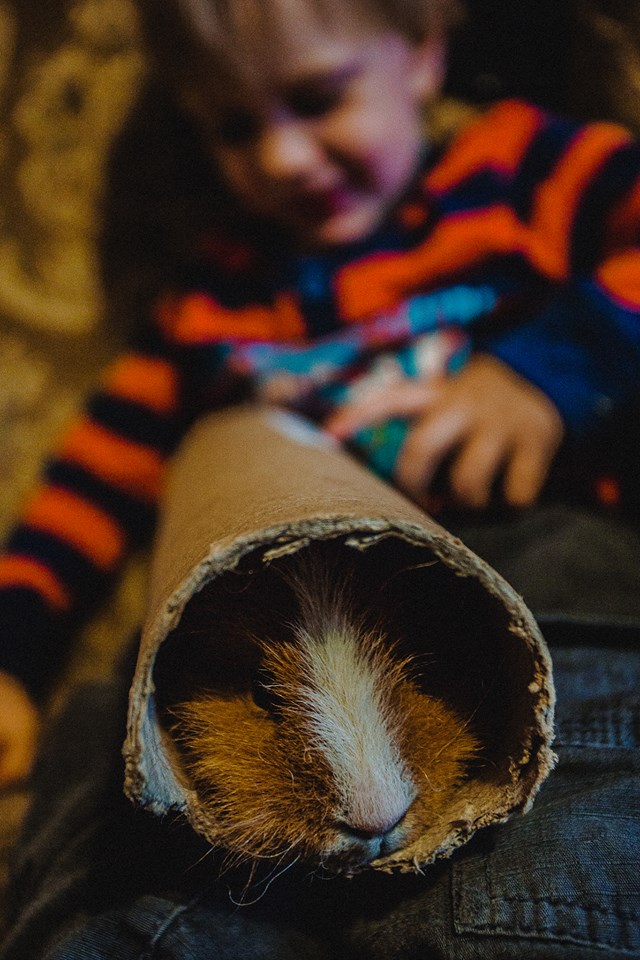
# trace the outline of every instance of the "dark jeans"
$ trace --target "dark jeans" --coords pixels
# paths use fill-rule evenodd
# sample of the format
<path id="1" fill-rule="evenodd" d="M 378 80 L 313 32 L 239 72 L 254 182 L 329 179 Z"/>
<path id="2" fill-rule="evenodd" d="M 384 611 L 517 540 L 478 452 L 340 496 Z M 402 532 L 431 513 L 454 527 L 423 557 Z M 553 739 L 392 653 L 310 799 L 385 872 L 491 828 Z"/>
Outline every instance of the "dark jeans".
<path id="1" fill-rule="evenodd" d="M 238 960 L 256 958 L 287 960 L 401 960 L 470 960 L 474 958 L 594 960 L 640 956 L 640 792 L 638 784 L 640 725 L 640 616 L 628 609 L 623 617 L 587 615 L 579 602 L 568 618 L 553 611 L 544 619 L 552 645 L 558 701 L 556 745 L 560 760 L 528 814 L 483 831 L 448 860 L 410 876 L 369 874 L 349 880 L 320 878 L 300 869 L 281 874 L 266 867 L 257 877 L 229 869 L 180 820 L 160 820 L 130 807 L 122 797 L 120 752 L 126 701 L 126 680 L 79 688 L 48 744 L 35 776 L 35 799 L 15 865 L 11 929 L 1 960 L 178 960 Z M 593 597 L 585 580 L 585 602 Z"/>

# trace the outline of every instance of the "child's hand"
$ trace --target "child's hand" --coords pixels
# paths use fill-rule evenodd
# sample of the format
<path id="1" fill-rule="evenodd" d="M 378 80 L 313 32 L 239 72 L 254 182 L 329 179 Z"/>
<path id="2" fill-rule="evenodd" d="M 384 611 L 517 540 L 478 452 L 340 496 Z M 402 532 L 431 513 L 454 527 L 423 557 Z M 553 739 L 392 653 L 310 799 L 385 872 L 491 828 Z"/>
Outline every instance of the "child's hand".
<path id="1" fill-rule="evenodd" d="M 410 418 L 412 425 L 396 465 L 395 478 L 398 485 L 418 503 L 429 504 L 428 488 L 438 468 L 446 458 L 453 456 L 448 477 L 451 495 L 458 504 L 473 508 L 484 508 L 489 502 L 495 480 L 502 474 L 504 500 L 511 506 L 529 506 L 538 497 L 564 434 L 564 425 L 558 410 L 547 396 L 500 361 L 488 355 L 476 354 L 457 376 L 436 378 L 426 382 L 409 379 L 365 399 L 342 407 L 327 422 L 324 427 L 340 440 L 346 440 L 362 428 L 396 417 Z"/>
<path id="2" fill-rule="evenodd" d="M 39 722 L 38 711 L 20 682 L 9 674 L 0 671 L 0 788 L 17 782 L 25 778 L 30 772 L 35 754 Z"/>

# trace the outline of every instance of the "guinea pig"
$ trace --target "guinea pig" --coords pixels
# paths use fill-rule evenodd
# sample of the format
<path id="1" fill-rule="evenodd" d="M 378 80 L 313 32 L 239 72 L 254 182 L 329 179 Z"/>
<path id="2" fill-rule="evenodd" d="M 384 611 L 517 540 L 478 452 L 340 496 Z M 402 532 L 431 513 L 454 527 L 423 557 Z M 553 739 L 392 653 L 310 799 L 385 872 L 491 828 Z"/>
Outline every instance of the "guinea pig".
<path id="1" fill-rule="evenodd" d="M 260 637 L 247 629 L 243 641 L 233 640 L 228 658 L 247 679 L 225 685 L 223 681 L 171 705 L 165 720 L 178 747 L 184 772 L 216 827 L 221 845 L 238 861 L 268 858 L 303 862 L 336 873 L 351 874 L 413 842 L 431 824 L 446 819 L 453 792 L 464 778 L 470 760 L 477 754 L 478 742 L 467 721 L 441 699 L 422 691 L 415 661 L 401 654 L 384 629 L 358 610 L 353 584 L 343 567 L 312 551 L 282 572 L 294 608 L 282 636 Z M 212 633 L 219 624 L 214 609 L 210 611 Z"/>

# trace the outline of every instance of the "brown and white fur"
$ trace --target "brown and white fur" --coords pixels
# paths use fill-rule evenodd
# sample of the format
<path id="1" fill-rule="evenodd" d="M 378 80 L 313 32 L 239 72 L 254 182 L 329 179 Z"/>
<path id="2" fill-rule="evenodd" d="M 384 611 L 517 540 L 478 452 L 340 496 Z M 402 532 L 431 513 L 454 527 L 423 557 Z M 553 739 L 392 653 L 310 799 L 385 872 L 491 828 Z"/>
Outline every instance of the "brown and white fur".
<path id="1" fill-rule="evenodd" d="M 466 725 L 444 701 L 422 692 L 407 660 L 400 659 L 381 631 L 369 629 L 353 611 L 347 588 L 334 584 L 328 572 L 309 565 L 290 580 L 300 610 L 289 641 L 261 643 L 262 661 L 252 694 L 211 693 L 176 707 L 174 735 L 181 747 L 185 766 L 202 802 L 219 827 L 222 845 L 239 860 L 264 858 L 297 859 L 341 873 L 353 873 L 370 863 L 410 844 L 431 824 L 447 817 L 447 807 L 478 744 Z"/>

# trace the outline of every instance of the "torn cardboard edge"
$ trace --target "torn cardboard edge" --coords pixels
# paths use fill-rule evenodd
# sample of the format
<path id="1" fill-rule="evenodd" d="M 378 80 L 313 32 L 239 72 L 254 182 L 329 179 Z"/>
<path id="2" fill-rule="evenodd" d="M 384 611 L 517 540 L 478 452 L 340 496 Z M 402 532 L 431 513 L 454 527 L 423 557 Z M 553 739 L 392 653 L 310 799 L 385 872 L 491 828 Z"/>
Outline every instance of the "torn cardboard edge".
<path id="1" fill-rule="evenodd" d="M 408 556 L 424 556 L 421 595 L 414 606 L 439 602 L 430 586 L 437 576 L 438 595 L 446 599 L 438 622 L 452 622 L 462 653 L 483 670 L 484 645 L 493 645 L 492 655 L 502 671 L 494 700 L 483 707 L 488 730 L 505 743 L 491 773 L 470 778 L 451 809 L 448 825 L 433 825 L 414 844 L 373 864 L 374 869 L 412 871 L 452 852 L 481 827 L 506 820 L 513 813 L 527 810 L 556 760 L 552 751 L 554 694 L 550 657 L 539 629 L 522 599 L 495 571 L 409 501 L 326 441 L 324 435 L 298 418 L 249 406 L 210 415 L 189 434 L 176 460 L 152 566 L 149 607 L 130 695 L 128 731 L 125 746 L 125 791 L 130 798 L 159 815 L 178 809 L 215 846 L 216 831 L 182 773 L 175 749 L 157 716 L 154 668 L 159 649 L 179 621 L 191 597 L 208 584 L 235 572 L 249 557 L 259 571 L 317 541 L 335 540 L 365 562 L 396 568 L 401 581 Z M 462 621 L 458 596 L 464 594 L 473 614 Z M 499 733 L 500 722 L 512 729 Z M 434 559 L 439 571 L 429 569 Z"/>

